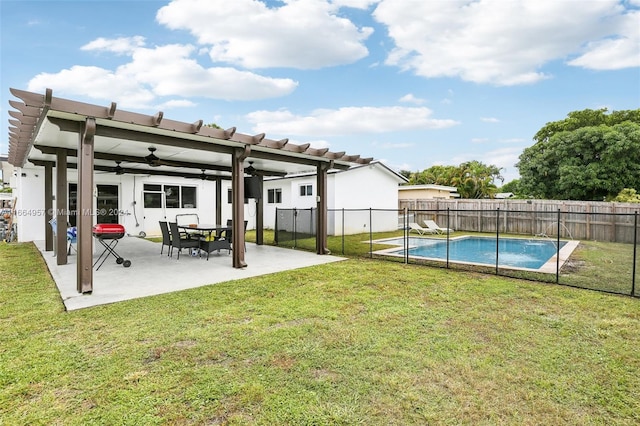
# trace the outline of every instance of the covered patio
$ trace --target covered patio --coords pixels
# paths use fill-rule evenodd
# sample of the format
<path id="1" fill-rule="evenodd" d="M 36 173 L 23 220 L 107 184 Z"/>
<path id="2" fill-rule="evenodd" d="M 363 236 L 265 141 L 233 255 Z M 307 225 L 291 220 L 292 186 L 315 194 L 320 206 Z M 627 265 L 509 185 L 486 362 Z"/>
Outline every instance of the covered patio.
<path id="1" fill-rule="evenodd" d="M 77 256 L 73 254 L 68 257 L 68 264 L 58 265 L 52 252 L 45 251 L 44 240 L 35 242 L 43 257 L 60 293 L 61 298 L 67 310 L 74 310 L 204 286 L 222 282 L 236 280 L 344 260 L 344 258 L 329 255 L 319 256 L 314 253 L 270 246 L 247 243 L 246 257 L 252 268 L 233 268 L 230 264 L 231 256 L 226 249 L 218 253 L 212 253 L 208 261 L 206 257 L 190 256 L 186 249 L 177 261 L 175 252 L 173 257 L 167 257 L 167 248 L 160 254 L 161 244 L 136 237 L 124 237 L 118 245 L 118 252 L 133 263 L 127 269 L 116 263 L 113 257 L 109 257 L 99 270 L 94 271 L 94 290 L 90 296 L 78 293 L 76 287 Z"/>
<path id="2" fill-rule="evenodd" d="M 257 178 L 261 194 L 263 177 L 312 171 L 316 173 L 316 196 L 318 217 L 316 223 L 316 254 L 327 255 L 327 171 L 333 169 L 345 170 L 356 164 L 369 164 L 372 159 L 353 155 L 289 143 L 288 139 L 274 140 L 266 138 L 265 134 L 248 135 L 236 132 L 235 128 L 224 129 L 204 124 L 202 119 L 189 123 L 165 119 L 163 112 L 147 115 L 119 110 L 115 102 L 105 107 L 55 97 L 49 88 L 44 95 L 11 88 L 11 93 L 21 101 L 9 101 L 12 108 L 9 130 L 9 163 L 21 168 L 28 162 L 42 168 L 44 179 L 44 198 L 41 202 L 43 233 L 42 250 L 50 257 L 54 246 L 66 247 L 66 229 L 69 216 L 68 169 L 77 169 L 77 256 L 74 267 L 76 294 L 90 294 L 97 290 L 98 274 L 92 266 L 95 253 L 92 226 L 96 223 L 94 171 L 198 178 L 216 181 L 215 219 L 218 224 L 222 223 L 221 207 L 222 203 L 221 184 L 223 180 L 231 180 L 233 249 L 227 261 L 236 269 L 245 269 L 244 219 L 245 177 Z M 263 223 L 262 200 L 257 200 L 256 240 L 258 248 L 263 242 Z M 57 250 L 55 264 L 60 267 L 72 264 L 65 250 Z M 56 216 L 55 232 L 48 223 Z M 250 259 L 257 265 L 259 261 L 257 256 Z M 70 268 L 63 268 L 68 278 Z"/>

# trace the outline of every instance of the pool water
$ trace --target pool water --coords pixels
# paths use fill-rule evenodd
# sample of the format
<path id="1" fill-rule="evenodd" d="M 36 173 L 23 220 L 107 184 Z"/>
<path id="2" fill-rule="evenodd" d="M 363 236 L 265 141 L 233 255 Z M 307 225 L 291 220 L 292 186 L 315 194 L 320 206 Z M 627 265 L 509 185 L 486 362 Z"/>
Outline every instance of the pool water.
<path id="1" fill-rule="evenodd" d="M 505 238 L 499 240 L 499 265 L 504 266 L 535 269 L 539 269 L 557 253 L 556 242 L 548 240 L 534 240 Z M 496 238 L 472 237 L 461 238 L 449 240 L 449 260 L 455 262 L 466 262 L 490 265 L 496 265 Z M 442 260 L 447 260 L 447 241 L 432 239 L 409 237 L 409 255 L 411 256 Z M 386 244 L 396 244 L 401 246 L 404 244 L 402 238 L 377 241 Z M 395 255 L 405 255 L 405 250 L 401 249 L 389 252 Z M 567 242 L 560 242 L 561 249 Z"/>

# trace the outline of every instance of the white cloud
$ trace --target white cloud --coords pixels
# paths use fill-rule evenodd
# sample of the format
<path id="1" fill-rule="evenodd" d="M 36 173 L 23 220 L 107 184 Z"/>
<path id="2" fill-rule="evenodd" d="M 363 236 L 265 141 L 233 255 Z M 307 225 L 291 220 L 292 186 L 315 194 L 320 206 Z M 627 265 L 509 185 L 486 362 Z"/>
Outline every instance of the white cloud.
<path id="1" fill-rule="evenodd" d="M 490 0 L 408 1 L 381 0 L 374 12 L 374 18 L 388 26 L 390 36 L 397 46 L 389 55 L 386 62 L 425 77 L 458 77 L 467 81 L 505 86 L 532 83 L 551 77 L 540 69 L 544 64 L 582 53 L 570 64 L 599 69 L 612 69 L 639 65 L 638 45 L 637 13 L 629 12 L 626 16 L 619 0 L 605 0 L 581 2 L 550 0 Z M 586 44 L 586 52 L 581 51 Z"/>
<path id="2" fill-rule="evenodd" d="M 500 120 L 496 118 L 492 117 L 481 117 L 481 121 L 489 123 L 496 123 L 500 122 Z"/>
<path id="3" fill-rule="evenodd" d="M 416 105 L 420 105 L 424 104 L 425 100 L 420 98 L 415 97 L 413 94 L 409 93 L 410 94 L 405 95 L 399 99 L 400 102 L 407 103 L 411 103 Z"/>
<path id="4" fill-rule="evenodd" d="M 428 108 L 386 107 L 345 107 L 337 109 L 323 109 L 317 110 L 306 116 L 298 116 L 287 110 L 271 111 L 257 111 L 247 115 L 247 121 L 254 124 L 254 129 L 269 133 L 292 135 L 319 135 L 328 136 L 349 135 L 367 133 L 393 132 L 405 130 L 428 129 L 440 129 L 455 126 L 458 122 L 448 119 L 435 119 L 431 118 L 432 111 Z"/>
<path id="5" fill-rule="evenodd" d="M 333 4 L 339 7 L 348 7 L 360 9 L 366 9 L 370 7 L 370 6 L 379 2 L 379 0 L 332 0 Z"/>
<path id="6" fill-rule="evenodd" d="M 287 95 L 297 88 L 298 83 L 291 79 L 266 77 L 258 74 L 227 67 L 217 67 L 205 68 L 192 58 L 195 48 L 189 45 L 166 45 L 153 48 L 136 47 L 133 39 L 100 40 L 87 44 L 87 49 L 126 53 L 132 58 L 129 62 L 112 70 L 96 67 L 74 66 L 56 73 L 40 73 L 29 82 L 29 90 L 42 91 L 48 87 L 65 94 L 85 96 L 95 99 L 106 99 L 118 102 L 119 106 L 131 108 L 151 108 L 159 97 L 200 97 L 231 100 L 249 100 L 262 99 Z M 165 101 L 165 105 L 172 105 L 170 99 Z"/>
<path id="7" fill-rule="evenodd" d="M 193 102 L 188 100 L 182 99 L 177 99 L 175 100 L 171 100 L 158 105 L 157 104 L 157 109 L 162 110 L 168 110 L 177 108 L 181 108 L 192 107 L 196 106 L 196 103 Z"/>
<path id="8" fill-rule="evenodd" d="M 145 108 L 150 106 L 155 99 L 155 95 L 148 89 L 143 87 L 127 76 L 97 67 L 89 66 L 74 66 L 56 73 L 40 73 L 28 82 L 28 90 L 42 93 L 48 88 L 52 88 L 54 93 L 59 92 L 65 95 L 77 95 L 95 99 L 116 101 L 120 107 L 137 108 Z"/>
<path id="9" fill-rule="evenodd" d="M 255 0 L 174 0 L 159 10 L 156 16 L 157 21 L 171 29 L 188 31 L 197 38 L 199 44 L 211 46 L 210 55 L 213 62 L 223 62 L 250 69 L 277 67 L 287 67 L 301 69 L 311 69 L 353 63 L 369 54 L 364 43 L 374 30 L 368 27 L 359 28 L 352 22 L 337 13 L 341 4 L 348 4 L 353 7 L 364 7 L 372 2 L 356 1 L 332 3 L 328 1 L 316 0 L 285 1 L 282 6 L 267 6 L 264 2 Z"/>
<path id="10" fill-rule="evenodd" d="M 471 141 L 472 143 L 477 144 L 481 143 L 485 143 L 489 141 L 487 138 L 472 138 Z"/>
<path id="11" fill-rule="evenodd" d="M 145 38 L 141 36 L 135 36 L 133 37 L 123 37 L 115 39 L 107 39 L 101 37 L 90 42 L 81 47 L 81 50 L 90 51 L 105 51 L 120 54 L 129 54 L 135 51 L 136 49 L 145 45 Z"/>
<path id="12" fill-rule="evenodd" d="M 617 36 L 589 42 L 587 45 L 585 53 L 573 60 L 569 61 L 569 65 L 580 66 L 586 68 L 600 70 L 613 70 L 640 66 L 640 30 L 637 29 L 640 24 L 640 11 L 633 11 L 619 18 L 619 26 L 616 27 L 618 35 Z"/>

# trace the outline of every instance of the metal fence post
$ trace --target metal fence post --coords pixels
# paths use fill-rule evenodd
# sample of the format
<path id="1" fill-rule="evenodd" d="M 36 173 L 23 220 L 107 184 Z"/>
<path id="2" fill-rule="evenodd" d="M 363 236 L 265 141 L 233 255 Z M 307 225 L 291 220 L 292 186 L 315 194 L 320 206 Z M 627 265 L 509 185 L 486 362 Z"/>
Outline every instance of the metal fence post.
<path id="1" fill-rule="evenodd" d="M 449 268 L 450 248 L 450 232 L 449 228 L 450 228 L 449 224 L 450 220 L 449 221 L 450 215 L 450 209 L 451 208 L 447 207 L 447 228 L 446 257 L 446 267 Z"/>
<path id="2" fill-rule="evenodd" d="M 372 240 L 372 209 L 370 206 L 369 211 L 369 232 L 370 252 L 370 258 L 372 258 L 372 249 L 373 251 L 372 245 L 373 247 Z"/>
<path id="3" fill-rule="evenodd" d="M 500 214 L 500 210 L 499 206 L 496 210 L 496 263 L 495 270 L 496 275 L 500 274 L 499 273 L 499 228 Z"/>
<path id="4" fill-rule="evenodd" d="M 409 234 L 407 229 L 408 227 L 408 215 L 409 215 L 407 206 L 404 208 L 403 223 L 403 235 L 404 257 L 404 264 L 408 264 L 409 255 L 408 252 Z"/>
<path id="5" fill-rule="evenodd" d="M 276 206 L 275 222 L 274 241 L 276 246 L 278 246 L 278 218 L 279 214 L 278 210 L 279 210 Z"/>
<path id="6" fill-rule="evenodd" d="M 344 256 L 345 252 L 345 210 L 346 209 L 342 208 L 342 229 L 341 233 L 342 245 L 342 253 Z"/>
<path id="7" fill-rule="evenodd" d="M 561 215 L 561 211 L 559 208 L 557 211 L 557 227 L 556 250 L 556 284 L 560 283 L 559 282 L 560 259 L 560 235 Z"/>
<path id="8" fill-rule="evenodd" d="M 632 283 L 631 296 L 635 296 L 635 279 L 636 275 L 637 255 L 637 246 L 638 224 L 638 211 L 634 211 L 634 240 L 633 261 L 633 265 L 632 269 L 633 273 L 632 278 Z"/>
<path id="9" fill-rule="evenodd" d="M 298 211 L 297 213 L 297 208 L 294 208 L 293 211 L 293 230 L 294 244 L 294 248 L 297 248 L 297 217 Z"/>

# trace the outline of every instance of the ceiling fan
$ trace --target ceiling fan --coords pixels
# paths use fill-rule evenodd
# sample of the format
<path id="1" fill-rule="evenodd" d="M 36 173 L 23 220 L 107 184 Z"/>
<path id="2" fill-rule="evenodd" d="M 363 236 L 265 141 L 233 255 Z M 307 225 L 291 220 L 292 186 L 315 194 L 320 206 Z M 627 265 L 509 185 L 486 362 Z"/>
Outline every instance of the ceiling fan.
<path id="1" fill-rule="evenodd" d="M 151 153 L 145 157 L 144 158 L 148 165 L 153 167 L 157 167 L 161 165 L 160 160 L 154 153 L 157 149 L 154 147 L 149 147 L 148 149 Z"/>
<path id="2" fill-rule="evenodd" d="M 115 161 L 116 165 L 116 167 L 95 165 L 94 168 L 95 171 L 100 174 L 109 174 L 113 173 L 117 175 L 122 175 L 126 173 L 126 170 L 122 167 L 121 166 L 121 161 Z"/>
<path id="3" fill-rule="evenodd" d="M 113 170 L 116 175 L 121 175 L 125 173 L 124 169 L 120 166 L 121 162 L 122 161 L 116 161 L 116 166 Z"/>
<path id="4" fill-rule="evenodd" d="M 208 175 L 205 173 L 206 169 L 201 169 L 201 174 L 197 175 L 189 175 L 184 177 L 192 179 L 209 180 L 214 181 L 219 178 L 213 175 Z"/>
<path id="5" fill-rule="evenodd" d="M 249 167 L 245 168 L 244 171 L 247 174 L 251 176 L 255 176 L 258 175 L 258 170 L 253 167 L 253 161 L 249 161 Z"/>

